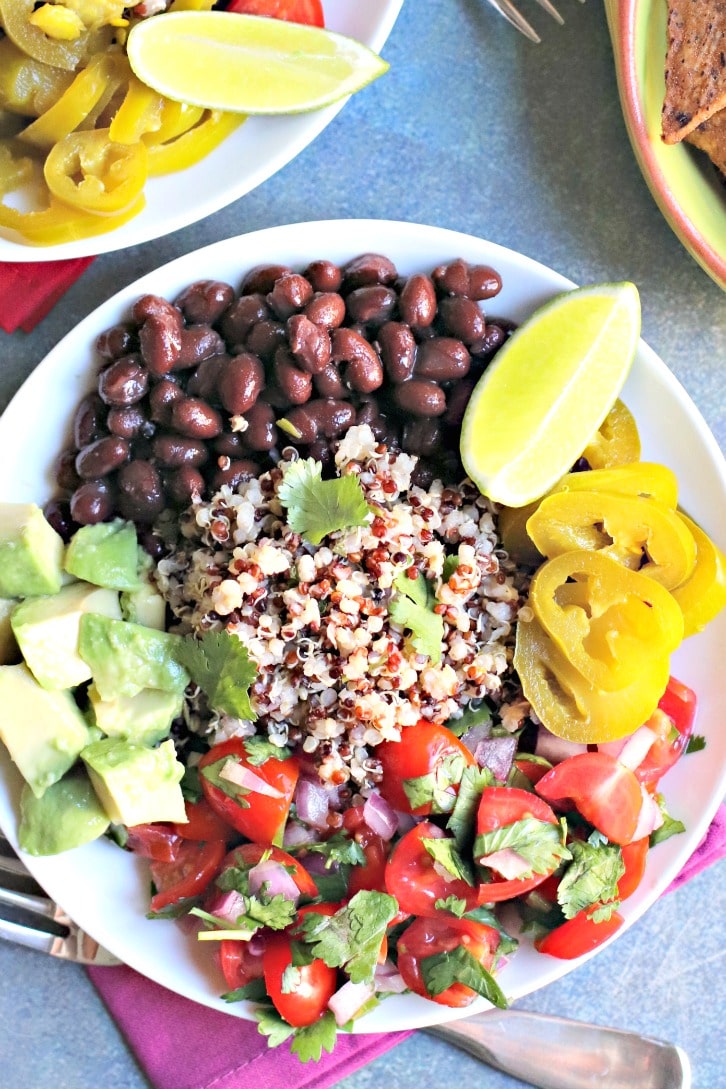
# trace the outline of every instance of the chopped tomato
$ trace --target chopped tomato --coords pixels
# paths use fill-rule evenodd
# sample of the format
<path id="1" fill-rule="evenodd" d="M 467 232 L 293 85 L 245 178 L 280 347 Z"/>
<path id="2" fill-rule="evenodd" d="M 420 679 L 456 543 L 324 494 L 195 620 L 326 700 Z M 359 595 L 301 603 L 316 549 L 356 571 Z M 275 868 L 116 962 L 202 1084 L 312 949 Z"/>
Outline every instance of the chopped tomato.
<path id="1" fill-rule="evenodd" d="M 558 808 L 575 807 L 585 819 L 612 842 L 622 845 L 630 842 L 635 833 L 642 804 L 641 786 L 633 772 L 608 753 L 592 751 L 568 757 L 548 772 L 535 786 L 537 793 Z"/>
<path id="2" fill-rule="evenodd" d="M 176 902 L 201 895 L 220 871 L 226 850 L 225 844 L 220 841 L 211 841 L 207 843 L 199 843 L 189 840 L 182 842 L 174 861 L 170 862 L 151 861 L 151 876 L 157 891 L 151 898 L 150 907 L 152 912 L 158 912 Z"/>
<path id="3" fill-rule="evenodd" d="M 519 771 L 533 784 L 537 783 L 546 773 L 549 770 L 548 765 L 537 760 L 529 758 L 528 754 L 524 753 L 514 759 L 514 764 Z"/>
<path id="4" fill-rule="evenodd" d="M 226 821 L 221 818 L 204 797 L 195 802 L 185 801 L 185 808 L 188 820 L 186 823 L 173 824 L 174 831 L 181 837 L 198 841 L 221 840 L 228 843 L 233 841 L 238 837 L 235 829 Z"/>
<path id="5" fill-rule="evenodd" d="M 361 890 L 370 890 L 385 891 L 385 875 L 388 856 L 388 844 L 377 834 L 370 829 L 363 819 L 363 805 L 350 807 L 344 814 L 343 819 L 344 826 L 359 844 L 365 857 L 365 862 L 352 868 L 349 881 L 348 892 L 350 896 Z"/>
<path id="6" fill-rule="evenodd" d="M 264 854 L 273 861 L 281 863 L 291 876 L 300 891 L 300 895 L 311 899 L 317 897 L 318 893 L 314 880 L 301 864 L 292 856 L 280 848 L 273 846 L 266 846 L 255 843 L 241 844 L 233 849 L 224 857 L 221 868 L 222 872 L 233 867 L 242 868 L 253 868 L 262 858 Z"/>
<path id="7" fill-rule="evenodd" d="M 451 796 L 452 805 L 458 789 L 457 783 L 447 784 L 446 761 L 464 762 L 464 766 L 473 766 L 476 762 L 472 754 L 460 740 L 446 728 L 421 719 L 416 725 L 404 728 L 399 741 L 386 741 L 377 747 L 376 754 L 382 765 L 383 778 L 379 787 L 381 795 L 398 811 L 420 816 L 430 815 L 433 804 L 429 801 L 413 807 L 404 787 L 404 781 L 430 775 L 438 777 L 438 787 L 443 793 Z"/>
<path id="8" fill-rule="evenodd" d="M 440 1004 L 452 1007 L 466 1007 L 478 996 L 474 990 L 460 982 L 455 982 L 438 995 L 430 995 L 426 989 L 421 967 L 422 960 L 433 955 L 452 952 L 463 945 L 487 971 L 491 969 L 499 942 L 499 934 L 494 928 L 472 920 L 460 919 L 440 913 L 434 917 L 415 919 L 398 940 L 398 970 L 409 989 Z"/>
<path id="9" fill-rule="evenodd" d="M 477 905 L 477 891 L 464 880 L 445 875 L 445 871 L 438 866 L 422 841 L 426 839 L 445 839 L 445 833 L 437 826 L 430 822 L 422 822 L 404 835 L 395 847 L 388 861 L 385 876 L 386 891 L 398 901 L 399 909 L 412 915 L 433 916 L 437 914 L 436 901 L 453 897 L 464 901 L 468 911 Z"/>
<path id="10" fill-rule="evenodd" d="M 226 10 L 237 13 L 256 15 L 323 27 L 324 23 L 323 9 L 320 0 L 232 0 L 226 6 Z"/>
<path id="11" fill-rule="evenodd" d="M 155 822 L 128 827 L 126 847 L 134 853 L 146 858 L 161 862 L 171 863 L 176 859 L 182 840 L 174 825 L 166 822 Z"/>
<path id="12" fill-rule="evenodd" d="M 636 777 L 647 786 L 652 786 L 673 766 L 685 749 L 692 733 L 697 703 L 695 692 L 686 685 L 671 677 L 656 710 L 646 724 L 657 735 L 657 739 L 651 746 L 644 759 L 635 770 Z"/>
<path id="13" fill-rule="evenodd" d="M 556 815 L 548 804 L 529 791 L 511 787 L 488 787 L 483 791 L 477 813 L 477 836 L 503 828 L 530 817 L 554 825 L 558 823 Z M 486 868 L 493 879 L 479 885 L 479 903 L 485 903 L 502 901 L 525 893 L 539 885 L 556 869 L 558 861 L 554 858 L 552 869 L 545 873 L 519 878 L 501 878 L 494 863 Z"/>
<path id="14" fill-rule="evenodd" d="M 337 985 L 337 971 L 317 958 L 308 963 L 293 967 L 293 951 L 290 937 L 284 933 L 275 933 L 270 936 L 263 953 L 263 967 L 266 990 L 278 1013 L 293 1027 L 303 1027 L 314 1023 L 324 1013 Z"/>
<path id="15" fill-rule="evenodd" d="M 271 757 L 261 764 L 255 766 L 249 761 L 243 739 L 233 738 L 212 747 L 199 761 L 200 780 L 205 797 L 218 816 L 248 839 L 257 843 L 272 844 L 281 838 L 299 774 L 299 766 L 294 758 L 281 760 Z M 216 774 L 225 785 L 225 790 L 213 783 L 209 776 Z M 225 775 L 228 774 L 242 780 L 241 785 Z M 249 786 L 243 785 L 246 778 Z"/>
<path id="16" fill-rule="evenodd" d="M 621 847 L 622 861 L 626 869 L 618 882 L 618 896 L 620 900 L 624 900 L 632 894 L 641 882 L 645 869 L 647 855 L 649 848 L 649 837 L 645 836 Z"/>
<path id="17" fill-rule="evenodd" d="M 236 990 L 263 976 L 262 952 L 251 952 L 249 942 L 233 940 L 222 940 L 219 944 L 219 961 L 221 970 L 229 990 Z"/>
<path id="18" fill-rule="evenodd" d="M 561 959 L 574 959 L 598 947 L 618 930 L 624 922 L 623 917 L 617 912 L 613 912 L 609 919 L 595 922 L 591 916 L 595 908 L 589 908 L 582 911 L 543 937 L 535 940 L 535 947 L 539 952 Z"/>

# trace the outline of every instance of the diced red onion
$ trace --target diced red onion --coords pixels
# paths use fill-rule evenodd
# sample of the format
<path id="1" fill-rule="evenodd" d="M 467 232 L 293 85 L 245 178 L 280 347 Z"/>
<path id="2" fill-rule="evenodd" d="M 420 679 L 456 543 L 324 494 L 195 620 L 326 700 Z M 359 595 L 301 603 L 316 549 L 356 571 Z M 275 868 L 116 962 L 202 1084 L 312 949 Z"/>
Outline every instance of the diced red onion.
<path id="1" fill-rule="evenodd" d="M 318 852 L 312 852 L 299 859 L 299 860 L 307 872 L 312 876 L 323 876 L 330 873 L 336 873 L 340 867 L 338 862 L 327 860 L 323 855 Z"/>
<path id="2" fill-rule="evenodd" d="M 254 957 L 261 957 L 265 950 L 267 943 L 267 938 L 261 934 L 256 934 L 251 937 L 247 943 L 247 949 L 250 955 Z"/>
<path id="3" fill-rule="evenodd" d="M 400 811 L 397 811 L 396 815 L 397 819 L 397 831 L 402 835 L 404 834 L 416 825 L 417 819 L 414 815 Z"/>
<path id="4" fill-rule="evenodd" d="M 643 725 L 627 738 L 612 742 L 608 742 L 598 745 L 598 750 L 609 753 L 627 767 L 633 770 L 641 764 L 653 744 L 657 739 L 655 732 L 646 725 Z"/>
<path id="5" fill-rule="evenodd" d="M 295 794 L 295 801 L 298 818 L 305 823 L 320 830 L 328 830 L 328 823 L 327 819 L 330 807 L 330 798 L 327 790 L 320 782 L 305 778 L 301 778 L 298 782 Z"/>
<path id="6" fill-rule="evenodd" d="M 547 730 L 544 726 L 540 725 L 538 729 L 537 739 L 535 747 L 535 755 L 542 757 L 554 765 L 571 756 L 588 751 L 586 744 L 577 743 L 558 737 Z"/>
<path id="7" fill-rule="evenodd" d="M 407 990 L 407 985 L 395 966 L 389 959 L 382 964 L 377 965 L 374 974 L 374 985 L 376 992 L 390 993 L 394 994 L 398 993 L 402 993 Z"/>
<path id="8" fill-rule="evenodd" d="M 389 803 L 385 800 L 377 790 L 373 790 L 365 802 L 363 808 L 363 818 L 368 827 L 385 841 L 390 840 L 398 828 L 398 819 L 396 813 Z"/>
<path id="9" fill-rule="evenodd" d="M 209 913 L 220 919 L 231 924 L 236 924 L 237 918 L 246 912 L 246 906 L 243 896 L 235 890 L 231 890 L 219 894 L 213 901 L 208 909 Z"/>
<path id="10" fill-rule="evenodd" d="M 477 746 L 480 742 L 489 737 L 491 730 L 490 724 L 486 723 L 482 723 L 472 727 L 463 734 L 460 739 L 463 744 L 474 754 Z"/>
<path id="11" fill-rule="evenodd" d="M 506 848 L 493 852 L 478 859 L 480 864 L 495 871 L 502 878 L 506 880 L 518 879 L 531 871 L 531 864 L 517 852 L 510 848 Z"/>
<path id="12" fill-rule="evenodd" d="M 661 826 L 664 820 L 662 812 L 652 795 L 641 784 L 642 804 L 635 832 L 632 837 L 633 841 L 643 838 Z"/>
<path id="13" fill-rule="evenodd" d="M 219 773 L 220 778 L 252 792 L 274 798 L 283 798 L 283 793 L 254 772 L 238 761 L 228 760 L 223 766 Z"/>
<path id="14" fill-rule="evenodd" d="M 283 864 L 272 859 L 265 859 L 250 869 L 248 875 L 250 894 L 255 895 L 262 889 L 263 885 L 267 885 L 266 892 L 268 896 L 282 895 L 286 900 L 298 901 L 299 890 L 292 876 Z"/>
<path id="15" fill-rule="evenodd" d="M 374 993 L 374 985 L 369 982 L 354 983 L 348 980 L 332 995 L 328 1003 L 328 1007 L 333 1013 L 338 1027 L 344 1026 L 357 1014 Z"/>
<path id="16" fill-rule="evenodd" d="M 499 781 L 506 780 L 512 766 L 517 747 L 517 740 L 510 736 L 498 736 L 500 737 L 486 738 L 478 743 L 474 752 L 475 758 L 480 767 L 487 767 Z"/>
<path id="17" fill-rule="evenodd" d="M 286 849 L 292 848 L 308 844 L 319 842 L 319 838 L 312 829 L 291 818 L 286 823 L 283 835 L 283 842 L 282 846 Z"/>

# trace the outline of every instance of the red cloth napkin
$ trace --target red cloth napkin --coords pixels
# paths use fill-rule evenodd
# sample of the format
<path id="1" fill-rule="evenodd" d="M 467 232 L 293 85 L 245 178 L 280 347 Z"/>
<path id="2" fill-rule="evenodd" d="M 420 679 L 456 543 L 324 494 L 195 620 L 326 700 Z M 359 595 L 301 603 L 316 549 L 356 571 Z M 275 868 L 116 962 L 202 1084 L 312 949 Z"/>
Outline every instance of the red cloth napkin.
<path id="1" fill-rule="evenodd" d="M 342 1033 L 332 1054 L 324 1054 L 318 1063 L 301 1063 L 286 1044 L 271 1050 L 255 1025 L 196 1004 L 157 985 L 126 967 L 88 969 L 91 979 L 155 1089 L 248 1089 L 252 1084 L 258 1089 L 326 1089 L 407 1038 L 409 1032 L 349 1036 Z M 704 840 L 667 891 L 679 887 L 709 865 L 726 856 L 726 804 L 720 808 Z"/>
<path id="2" fill-rule="evenodd" d="M 65 292 L 80 276 L 94 258 L 86 257 L 50 262 L 0 262 L 0 327 L 8 334 L 20 329 L 28 333 L 48 314 Z"/>

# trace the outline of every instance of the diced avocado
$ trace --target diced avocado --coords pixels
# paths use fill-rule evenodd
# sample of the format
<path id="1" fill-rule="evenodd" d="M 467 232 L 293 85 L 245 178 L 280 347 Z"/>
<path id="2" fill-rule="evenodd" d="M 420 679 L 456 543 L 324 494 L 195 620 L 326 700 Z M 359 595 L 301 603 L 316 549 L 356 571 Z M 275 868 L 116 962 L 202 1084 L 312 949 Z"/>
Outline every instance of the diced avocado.
<path id="1" fill-rule="evenodd" d="M 0 508 L 0 596 L 7 598 L 58 593 L 62 585 L 64 544 L 62 539 L 46 520 L 41 509 L 35 504 L 1 503 Z"/>
<path id="2" fill-rule="evenodd" d="M 16 606 L 11 618 L 12 629 L 26 663 L 40 684 L 48 689 L 62 689 L 71 688 L 91 678 L 91 670 L 79 653 L 79 628 L 81 617 L 88 613 L 97 613 L 120 620 L 121 615 L 117 592 L 97 587 L 85 582 L 74 582 L 50 597 L 29 598 Z"/>
<path id="3" fill-rule="evenodd" d="M 110 822 L 93 788 L 85 768 L 80 766 L 73 769 L 60 780 L 49 787 L 41 798 L 37 798 L 28 786 L 24 786 L 20 800 L 21 818 L 19 828 L 19 845 L 28 854 L 39 856 L 56 854 L 87 843 L 104 834 Z"/>
<path id="4" fill-rule="evenodd" d="M 9 755 L 36 796 L 40 798 L 48 787 L 59 780 L 75 762 L 82 749 L 88 745 L 91 736 L 83 715 L 69 691 L 49 691 L 40 686 L 25 664 L 0 666 L 0 738 L 8 749 Z"/>
<path id="5" fill-rule="evenodd" d="M 78 652 L 90 668 L 92 676 L 101 699 L 110 700 L 123 696 L 134 696 L 145 688 L 154 688 L 177 693 L 181 693 L 189 682 L 189 675 L 176 659 L 182 637 L 99 615 L 86 614 L 81 619 Z"/>
<path id="6" fill-rule="evenodd" d="M 114 521 L 83 526 L 74 534 L 66 549 L 64 564 L 66 571 L 80 579 L 100 587 L 122 591 L 135 590 L 140 584 L 137 566 L 138 549 L 136 529 L 133 524 L 120 519 Z"/>
<path id="7" fill-rule="evenodd" d="M 90 745 L 81 754 L 94 788 L 107 814 L 113 822 L 129 826 L 155 821 L 183 822 L 187 820 L 182 792 L 179 784 L 184 772 L 184 766 L 177 760 L 173 740 L 164 741 L 158 748 L 150 748 L 127 741 L 107 737 Z"/>
<path id="8" fill-rule="evenodd" d="M 120 600 L 123 617 L 127 621 L 164 632 L 166 625 L 166 602 L 146 573 L 142 571 L 141 580 L 138 589 L 122 592 L 120 596 Z"/>
<path id="9" fill-rule="evenodd" d="M 18 604 L 17 600 L 0 598 L 0 664 L 6 664 L 17 662 L 20 657 L 19 651 L 11 625 L 11 614 Z"/>
<path id="10" fill-rule="evenodd" d="M 119 696 L 111 700 L 102 700 L 95 685 L 90 686 L 88 694 L 96 725 L 105 735 L 129 740 L 142 745 L 152 745 L 162 740 L 168 735 L 171 724 L 181 711 L 183 700 L 183 692 L 167 692 L 157 689 L 145 689 L 133 696 Z"/>

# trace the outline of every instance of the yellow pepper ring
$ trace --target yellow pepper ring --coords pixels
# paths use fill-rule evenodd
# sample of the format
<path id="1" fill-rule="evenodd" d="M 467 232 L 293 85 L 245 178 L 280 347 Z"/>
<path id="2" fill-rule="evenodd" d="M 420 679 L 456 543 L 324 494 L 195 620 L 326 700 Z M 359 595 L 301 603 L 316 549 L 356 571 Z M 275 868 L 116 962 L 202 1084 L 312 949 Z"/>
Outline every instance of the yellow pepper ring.
<path id="1" fill-rule="evenodd" d="M 673 596 L 657 582 L 598 552 L 575 550 L 546 561 L 537 571 L 530 586 L 529 603 L 542 626 L 570 663 L 591 685 L 608 692 L 630 685 L 639 675 L 646 677 L 653 666 L 666 658 L 681 643 L 684 628 L 683 615 Z"/>
<path id="2" fill-rule="evenodd" d="M 726 605 L 726 556 L 703 530 L 682 512 L 678 512 L 678 516 L 693 536 L 696 546 L 696 564 L 690 578 L 671 592 L 683 612 L 685 629 L 684 638 L 701 631 Z"/>
<path id="3" fill-rule="evenodd" d="M 53 147 L 46 158 L 44 169 L 46 184 L 54 196 L 70 206 L 101 216 L 116 214 L 124 211 L 133 205 L 141 193 L 147 177 L 147 149 L 140 141 L 133 144 L 117 144 L 109 139 L 108 130 L 98 129 L 71 133 Z"/>
<path id="4" fill-rule="evenodd" d="M 42 148 L 50 148 L 60 140 L 85 122 L 102 97 L 108 97 L 128 73 L 128 67 L 122 55 L 107 54 L 94 57 L 86 68 L 80 71 L 71 84 L 55 103 L 23 131 L 22 140 Z"/>

